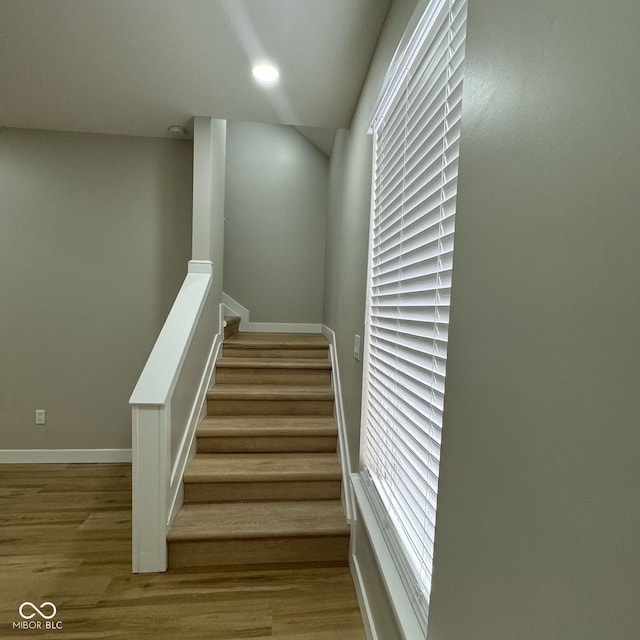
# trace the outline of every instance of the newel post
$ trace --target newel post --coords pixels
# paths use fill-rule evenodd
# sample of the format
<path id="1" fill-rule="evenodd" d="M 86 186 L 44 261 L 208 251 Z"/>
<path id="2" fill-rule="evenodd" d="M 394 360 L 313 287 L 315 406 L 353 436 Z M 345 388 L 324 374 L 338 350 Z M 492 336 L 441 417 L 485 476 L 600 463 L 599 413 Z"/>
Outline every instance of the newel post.
<path id="1" fill-rule="evenodd" d="M 163 405 L 133 405 L 132 410 L 132 449 L 133 453 L 132 468 L 132 510 L 133 516 L 132 539 L 132 569 L 134 573 L 151 572 L 164 572 L 167 568 L 167 545 L 166 540 L 168 513 L 168 500 L 170 469 L 170 456 L 171 408 L 170 401 Z"/>

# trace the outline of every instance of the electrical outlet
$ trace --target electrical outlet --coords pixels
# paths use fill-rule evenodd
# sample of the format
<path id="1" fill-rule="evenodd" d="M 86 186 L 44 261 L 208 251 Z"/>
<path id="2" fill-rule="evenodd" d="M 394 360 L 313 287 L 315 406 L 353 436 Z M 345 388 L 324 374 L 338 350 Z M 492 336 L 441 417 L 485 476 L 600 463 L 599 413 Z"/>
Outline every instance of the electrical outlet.
<path id="1" fill-rule="evenodd" d="M 358 361 L 360 361 L 361 357 L 361 336 L 356 334 L 355 336 L 354 345 L 354 358 Z"/>
<path id="2" fill-rule="evenodd" d="M 44 425 L 46 422 L 46 411 L 43 409 L 37 409 L 36 411 L 35 420 L 35 424 L 40 425 Z"/>

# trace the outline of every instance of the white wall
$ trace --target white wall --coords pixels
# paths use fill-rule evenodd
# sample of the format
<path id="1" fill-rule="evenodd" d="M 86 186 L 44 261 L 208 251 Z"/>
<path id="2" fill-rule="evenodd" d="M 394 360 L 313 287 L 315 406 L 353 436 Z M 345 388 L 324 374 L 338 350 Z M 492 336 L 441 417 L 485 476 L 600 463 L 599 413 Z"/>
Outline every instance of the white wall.
<path id="1" fill-rule="evenodd" d="M 251 321 L 266 322 L 320 323 L 322 318 L 324 253 L 328 199 L 328 158 L 293 127 L 256 123 L 229 122 L 227 133 L 227 160 L 224 283 L 224 292 L 251 311 Z"/>
<path id="2" fill-rule="evenodd" d="M 227 121 L 197 116 L 194 121 L 193 202 L 192 246 L 192 259 L 197 260 L 206 260 L 214 262 L 214 270 L 220 277 L 218 299 L 222 294 L 221 283 L 223 265 L 224 243 L 225 178 L 226 174 L 226 141 Z"/>
<path id="3" fill-rule="evenodd" d="M 430 632 L 432 640 L 564 640 L 637 639 L 640 627 L 640 512 L 638 498 L 640 487 L 640 292 L 640 190 L 638 152 L 640 73 L 639 5 L 635 0 L 595 1 L 472 0 L 470 4 L 449 356 Z"/>
<path id="4" fill-rule="evenodd" d="M 99 448 L 129 448 L 131 444 L 131 418 L 128 399 L 186 272 L 191 246 L 191 210 L 192 144 L 180 141 L 4 129 L 0 134 L 0 325 L 2 349 L 0 360 L 0 449 Z M 34 426 L 35 408 L 47 409 L 47 425 Z"/>

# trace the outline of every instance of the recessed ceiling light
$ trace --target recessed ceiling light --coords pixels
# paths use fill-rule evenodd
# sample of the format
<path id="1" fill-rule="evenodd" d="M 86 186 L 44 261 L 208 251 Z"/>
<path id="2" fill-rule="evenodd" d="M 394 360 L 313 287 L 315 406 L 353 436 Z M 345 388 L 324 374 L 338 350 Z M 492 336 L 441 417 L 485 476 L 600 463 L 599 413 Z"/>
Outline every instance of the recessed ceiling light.
<path id="1" fill-rule="evenodd" d="M 252 72 L 254 77 L 257 82 L 265 86 L 270 86 L 276 84 L 279 78 L 279 71 L 277 67 L 271 63 L 263 62 L 253 66 Z"/>

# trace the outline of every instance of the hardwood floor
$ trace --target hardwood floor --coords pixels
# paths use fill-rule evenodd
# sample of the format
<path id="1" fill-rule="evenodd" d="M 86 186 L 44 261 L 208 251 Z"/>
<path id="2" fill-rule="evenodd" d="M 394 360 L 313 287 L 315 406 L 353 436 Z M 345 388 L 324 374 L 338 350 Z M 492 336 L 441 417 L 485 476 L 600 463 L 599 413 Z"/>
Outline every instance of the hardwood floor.
<path id="1" fill-rule="evenodd" d="M 364 640 L 365 636 L 349 569 L 344 567 L 311 569 L 280 569 L 257 571 L 172 570 L 166 574 L 131 575 L 131 465 L 62 465 L 0 465 L 0 638 L 35 638 L 64 640 L 117 639 L 198 639 L 223 640 L 241 638 L 281 640 Z M 56 616 L 49 622 L 62 627 L 48 631 L 44 629 L 46 621 L 37 614 L 30 621 L 41 621 L 43 629 L 26 630 L 12 626 L 22 620 L 18 610 L 24 601 L 38 606 L 49 601 L 57 607 Z M 28 615 L 34 611 L 27 604 L 23 612 Z M 51 607 L 41 607 L 45 614 Z"/>

